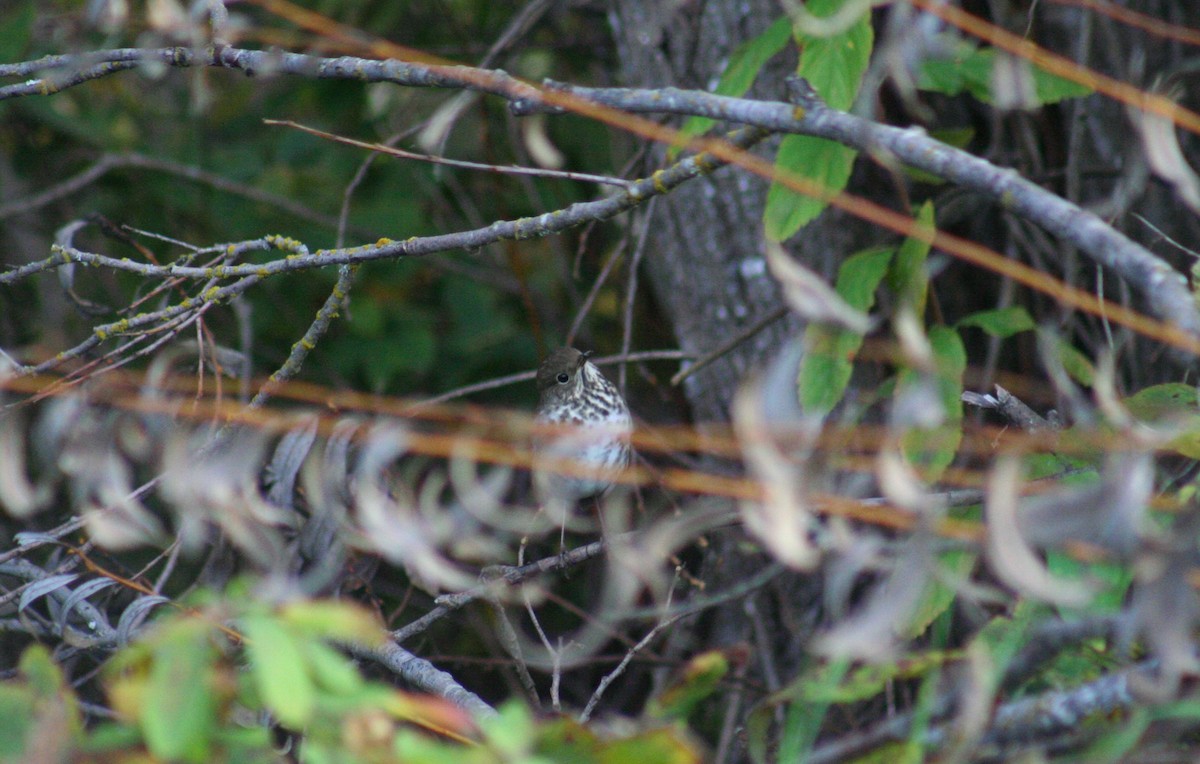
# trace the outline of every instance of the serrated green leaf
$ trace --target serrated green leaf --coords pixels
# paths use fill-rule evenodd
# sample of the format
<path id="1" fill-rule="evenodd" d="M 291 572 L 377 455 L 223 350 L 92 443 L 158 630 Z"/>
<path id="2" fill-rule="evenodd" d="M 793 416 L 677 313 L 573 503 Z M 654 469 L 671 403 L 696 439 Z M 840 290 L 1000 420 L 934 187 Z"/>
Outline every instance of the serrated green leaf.
<path id="1" fill-rule="evenodd" d="M 862 341 L 861 337 L 847 331 L 823 325 L 813 324 L 805 329 L 805 353 L 801 363 L 798 379 L 799 399 L 804 410 L 818 416 L 827 413 L 841 400 L 852 373 L 854 357 Z"/>
<path id="2" fill-rule="evenodd" d="M 816 183 L 821 188 L 835 193 L 845 188 L 851 174 L 856 153 L 853 149 L 826 139 L 803 135 L 789 135 L 782 140 L 776 156 L 777 166 Z M 780 183 L 773 183 L 768 192 L 763 218 L 766 236 L 773 241 L 783 241 L 816 217 L 827 205 L 827 201 L 800 193 Z"/>
<path id="3" fill-rule="evenodd" d="M 786 46 L 792 38 L 792 27 L 790 19 L 786 16 L 779 19 L 757 36 L 740 45 L 733 53 L 715 89 L 716 95 L 741 96 L 750 88 L 762 67 Z M 684 137 L 689 138 L 705 133 L 717 122 L 713 119 L 702 117 L 689 117 L 680 129 Z M 673 148 L 672 153 L 677 152 L 678 148 Z"/>
<path id="4" fill-rule="evenodd" d="M 1022 306 L 1009 306 L 1011 307 L 976 312 L 962 319 L 955 325 L 959 328 L 972 327 L 981 329 L 991 336 L 1003 339 L 1010 337 L 1018 333 L 1035 329 L 1036 325 L 1026 309 Z"/>
<path id="5" fill-rule="evenodd" d="M 919 238 L 907 237 L 898 250 L 888 275 L 888 282 L 891 290 L 914 309 L 915 316 L 924 316 L 928 287 L 928 276 L 925 269 L 926 260 L 931 247 L 930 243 Z M 932 230 L 934 226 L 934 209 L 932 201 L 926 201 L 917 212 L 915 219 L 918 226 Z"/>
<path id="6" fill-rule="evenodd" d="M 873 42 L 873 35 L 869 13 L 864 13 L 862 17 L 843 32 L 827 37 L 805 37 L 796 74 L 806 79 L 832 109 L 846 110 L 853 104 L 868 64 Z M 788 136 L 782 141 L 775 163 L 779 169 L 815 182 L 828 193 L 836 193 L 844 189 L 850 175 L 856 152 L 838 143 L 810 136 Z M 787 239 L 824 209 L 826 202 L 803 195 L 776 181 L 770 188 L 764 213 L 764 228 L 767 237 L 778 242 Z M 842 7 L 840 0 L 823 0 L 806 4 L 807 11 L 818 17 L 828 16 Z"/>
<path id="7" fill-rule="evenodd" d="M 805 353 L 801 363 L 798 379 L 799 400 L 805 412 L 818 416 L 827 413 L 842 399 L 853 369 L 853 360 L 862 342 L 862 335 L 820 324 L 810 324 L 804 332 Z M 867 313 L 874 304 L 875 291 L 886 273 L 894 252 L 889 249 L 871 249 L 857 253 L 846 260 L 839 269 L 835 290 L 851 307 Z"/>
<path id="8" fill-rule="evenodd" d="M 278 620 L 270 615 L 246 615 L 240 622 L 246 638 L 245 649 L 253 679 L 264 704 L 283 724 L 293 729 L 300 729 L 310 720 L 316 704 L 316 689 L 305 663 L 305 655 L 295 636 Z"/>
<path id="9" fill-rule="evenodd" d="M 863 312 L 869 312 L 875 302 L 875 294 L 890 265 L 894 252 L 891 248 L 871 248 L 852 255 L 840 266 L 835 286 L 836 291 L 852 307 Z"/>

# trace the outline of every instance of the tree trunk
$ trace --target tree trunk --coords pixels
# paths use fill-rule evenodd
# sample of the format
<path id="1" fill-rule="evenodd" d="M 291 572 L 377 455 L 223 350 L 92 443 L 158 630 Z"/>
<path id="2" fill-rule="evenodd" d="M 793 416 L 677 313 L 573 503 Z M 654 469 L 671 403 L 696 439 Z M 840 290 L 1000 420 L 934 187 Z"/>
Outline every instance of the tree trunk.
<path id="1" fill-rule="evenodd" d="M 670 320 L 681 349 L 700 357 L 757 323 L 780 305 L 780 290 L 765 266 L 761 220 L 768 182 L 737 168 L 725 168 L 657 200 L 653 213 L 646 266 L 651 287 Z M 780 13 L 778 5 L 767 0 L 704 2 L 698 16 L 694 4 L 647 3 L 636 0 L 617 0 L 614 27 L 623 78 L 628 86 L 712 89 L 735 48 L 763 31 Z M 733 393 L 742 378 L 800 328 L 796 318 L 788 314 L 686 381 L 685 392 L 696 422 L 727 421 Z M 788 248 L 816 271 L 830 276 L 840 259 L 860 246 L 865 226 L 846 226 L 844 213 L 829 210 L 805 229 Z M 784 77 L 794 69 L 794 56 L 780 55 L 763 71 L 750 94 L 756 97 L 785 100 Z M 650 152 L 652 167 L 665 162 L 666 148 L 658 144 Z M 773 153 L 774 142 L 760 150 Z"/>

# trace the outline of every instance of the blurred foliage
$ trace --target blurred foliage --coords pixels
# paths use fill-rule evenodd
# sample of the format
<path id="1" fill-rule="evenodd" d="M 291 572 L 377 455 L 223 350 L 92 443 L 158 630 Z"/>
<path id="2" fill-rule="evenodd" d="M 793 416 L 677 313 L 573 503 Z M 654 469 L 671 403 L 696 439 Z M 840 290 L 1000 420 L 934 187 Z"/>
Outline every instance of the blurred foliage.
<path id="1" fill-rule="evenodd" d="M 1088 606 L 1036 604 L 984 554 L 986 501 L 956 507 L 921 501 L 968 473 L 979 484 L 1002 436 L 965 451 L 962 398 L 981 335 L 999 355 L 1038 345 L 1063 395 L 1108 382 L 1106 367 L 1070 332 L 1039 325 L 1026 304 L 941 313 L 962 285 L 938 283 L 940 263 L 920 236 L 841 256 L 833 289 L 852 309 L 891 320 L 874 336 L 812 322 L 793 370 L 773 360 L 789 405 L 797 398 L 813 421 L 836 410 L 840 426 L 888 429 L 870 452 L 832 451 L 818 468 L 876 480 L 897 506 L 890 516 L 820 515 L 737 538 L 742 550 L 768 571 L 771 532 L 796 526 L 830 563 L 820 607 L 795 594 L 811 572 L 796 572 L 771 606 L 809 632 L 756 633 L 756 646 L 709 644 L 702 627 L 675 653 L 641 656 L 635 639 L 646 608 L 707 584 L 688 578 L 717 532 L 742 533 L 743 525 L 680 531 L 683 491 L 619 508 L 672 540 L 660 559 L 633 545 L 611 573 L 590 571 L 523 597 L 551 636 L 597 623 L 633 668 L 607 654 L 540 682 L 580 706 L 628 670 L 607 715 L 590 722 L 531 709 L 541 687 L 522 686 L 500 608 L 446 619 L 428 631 L 421 646 L 461 671 L 463 687 L 498 706 L 497 717 L 472 719 L 445 700 L 396 689 L 346 654 L 381 642 L 380 613 L 393 625 L 436 603 L 407 565 L 417 558 L 474 573 L 494 549 L 553 560 L 576 535 L 530 541 L 498 495 L 520 484 L 493 464 L 475 474 L 473 458 L 399 460 L 425 430 L 371 422 L 336 445 L 329 419 L 314 419 L 303 448 L 277 420 L 214 457 L 188 427 L 164 435 L 163 419 L 105 410 L 80 414 L 66 397 L 45 404 L 50 413 L 4 419 L 5 496 L 27 487 L 65 517 L 82 514 L 90 532 L 125 519 L 96 517 L 99 507 L 174 458 L 174 496 L 154 497 L 190 550 L 211 545 L 223 586 L 198 588 L 199 562 L 138 551 L 96 553 L 69 533 L 38 540 L 41 524 L 12 537 L 15 550 L 36 539 L 46 567 L 86 560 L 88 573 L 28 578 L 3 638 L 23 655 L 0 684 L 0 756 L 16 760 L 227 761 L 279 760 L 280 740 L 304 739 L 297 758 L 306 762 L 696 762 L 733 733 L 728 707 L 746 711 L 739 735 L 755 760 L 801 761 L 826 734 L 853 733 L 903 707 L 910 729 L 860 760 L 913 760 L 941 754 L 925 733 L 958 723 L 936 700 L 953 672 L 985 708 L 1093 680 L 1128 662 L 1124 643 L 1098 638 L 1072 643 L 1008 685 L 1008 671 L 1045 622 L 1132 612 L 1131 637 L 1191 651 L 1194 608 L 1159 636 L 1153 607 L 1196 602 L 1189 582 L 1176 575 L 1132 608 L 1149 571 L 1175 570 L 1168 512 L 1139 525 L 1152 491 L 1123 507 L 1105 504 L 1139 476 L 1133 466 L 1106 467 L 1102 436 L 1195 459 L 1200 453 L 1196 389 L 1185 383 L 1154 385 L 1094 407 L 1075 402 L 1081 423 L 1022 454 L 1022 469 L 1069 492 L 1045 514 L 1092 530 L 1116 527 L 1137 550 L 1059 530 L 1030 557 L 1049 579 L 1092 586 Z M 458 231 L 562 208 L 598 193 L 591 184 L 504 176 L 381 158 L 365 166 L 363 152 L 261 121 L 281 118 L 360 139 L 415 146 L 422 127 L 460 93 L 145 67 L 55 94 L 0 102 L 0 172 L 8 201 L 32 197 L 112 154 L 133 153 L 176 165 L 177 171 L 128 165 L 5 223 L 5 266 L 44 258 L 61 225 L 92 215 L 171 239 L 84 234 L 88 245 L 117 256 L 175 258 L 183 248 L 279 233 L 313 249 L 338 245 L 335 216 L 348 203 L 346 245 Z M 562 341 L 603 261 L 629 242 L 617 222 L 559 237 L 361 267 L 340 319 L 306 363 L 304 378 L 339 388 L 417 397 L 534 366 L 540 350 Z M 317 0 L 307 7 L 365 33 L 456 62 L 480 60 L 524 5 L 465 0 L 435 4 Z M 870 63 L 875 31 L 866 13 L 824 39 L 779 20 L 732 55 L 717 90 L 740 94 L 781 50 L 800 45 L 799 71 L 837 108 L 850 108 Z M 179 41 L 148 21 L 148 2 L 110 31 L 88 26 L 83 1 L 0 6 L 0 60 L 126 45 L 166 45 Z M 243 579 L 248 547 L 293 553 L 290 522 L 329 520 L 315 508 L 334 507 L 338 548 L 391 566 L 338 599 L 280 599 L 273 574 L 306 591 L 311 581 L 292 570 Z M 492 65 L 527 77 L 607 84 L 613 64 L 593 6 L 557 8 Z M 277 368 L 334 287 L 333 268 L 273 278 L 244 297 L 249 350 L 259 375 Z M 48 290 L 23 287 L 0 290 L 0 347 L 26 346 L 46 356 L 62 337 L 86 336 L 93 316 L 64 315 Z M 503 165 L 531 163 L 519 124 L 493 100 L 469 97 L 442 151 L 449 157 Z M 916 85 L 927 94 L 994 103 L 996 52 L 959 45 L 951 57 L 926 61 Z M 571 115 L 547 121 L 548 136 L 572 169 L 619 174 L 630 150 L 618 132 Z M 1118 761 L 1157 720 L 1200 717 L 1194 702 L 1183 697 L 1117 718 L 1096 719 L 1095 755 Z M 855 153 L 844 147 L 787 138 L 778 165 L 840 191 L 852 179 Z M 232 3 L 244 44 L 338 53 L 346 43 L 303 34 L 250 3 Z M 580 345 L 615 349 L 624 301 L 620 269 L 593 302 Z M 121 613 L 116 637 L 92 653 L 64 638 L 53 652 L 35 641 L 86 623 L 85 605 Z M 776 188 L 765 219 L 769 236 L 786 239 L 826 206 Z M 515 436 L 482 414 L 450 434 L 505 466 Z M 116 310 L 149 291 L 129 275 L 100 274 L 77 285 L 84 298 Z M 810 511 L 805 459 L 778 447 L 785 520 Z M 1086 89 L 1023 67 L 1038 106 L 1086 95 Z M 221 309 L 204 318 L 218 344 L 242 346 L 238 310 Z M 652 301 L 638 298 L 634 338 L 671 337 Z M 595 616 L 617 575 L 636 591 L 610 621 Z M 529 407 L 532 385 L 483 394 L 478 400 Z M 769 391 L 758 401 L 770 426 L 794 410 Z M 160 607 L 146 632 L 119 628 L 140 605 Z M 142 590 L 146 571 L 169 557 L 170 587 Z M 908 204 L 920 226 L 932 226 L 942 205 L 919 198 Z M 786 676 L 745 676 L 776 657 L 788 660 Z M 185 167 L 214 173 L 235 187 L 185 178 Z M 865 391 L 851 381 L 868 364 L 879 378 Z M 745 506 L 779 497 L 727 490 Z M 838 0 L 807 5 L 824 17 L 846 7 Z M 287 483 L 266 514 L 260 491 Z M 1174 540 L 1189 555 L 1195 532 L 1185 527 Z M 101 453 L 69 448 L 81 431 Z M 468 492 L 492 510 L 489 517 L 461 498 Z M 753 621 L 756 589 L 739 602 Z M 871 461 L 891 448 L 900 467 Z M 712 123 L 692 119 L 684 129 L 698 135 Z M 967 146 L 976 134 L 962 127 L 953 140 Z M 864 638 L 820 644 L 828 633 Z M 865 357 L 882 336 L 887 353 Z M 1135 439 L 1154 428 L 1162 442 Z"/>
<path id="2" fill-rule="evenodd" d="M 18 676 L 0 683 L 0 759 L 7 761 L 98 760 L 117 762 L 164 761 L 284 761 L 278 737 L 303 732 L 303 742 L 294 741 L 296 760 L 310 764 L 400 761 L 408 763 L 595 762 L 640 761 L 649 764 L 687 764 L 702 760 L 684 728 L 652 721 L 635 728 L 614 729 L 590 728 L 564 718 L 534 719 L 521 703 L 507 703 L 494 718 L 475 720 L 445 700 L 401 691 L 363 676 L 356 664 L 331 644 L 378 645 L 383 633 L 371 614 L 348 603 L 312 600 L 267 609 L 236 584 L 227 600 L 199 594 L 191 598 L 205 604 L 158 618 L 151 630 L 113 656 L 104 667 L 105 689 L 115 717 L 84 729 L 77 696 L 46 647 L 31 645 L 21 657 Z M 279 726 L 274 731 L 258 722 L 269 719 Z"/>

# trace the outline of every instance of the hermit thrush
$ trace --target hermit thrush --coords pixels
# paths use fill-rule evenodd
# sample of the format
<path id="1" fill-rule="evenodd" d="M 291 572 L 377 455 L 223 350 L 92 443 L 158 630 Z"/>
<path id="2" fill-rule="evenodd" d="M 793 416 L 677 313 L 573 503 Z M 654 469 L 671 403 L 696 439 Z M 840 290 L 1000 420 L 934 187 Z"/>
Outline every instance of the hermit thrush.
<path id="1" fill-rule="evenodd" d="M 537 464 L 536 484 L 544 497 L 569 502 L 602 493 L 610 488 L 614 475 L 628 464 L 631 452 L 629 440 L 632 429 L 632 420 L 624 399 L 615 387 L 584 354 L 573 348 L 565 347 L 553 351 L 540 365 L 537 374 L 539 400 L 536 419 L 540 423 L 561 425 L 565 430 L 540 436 L 535 443 L 535 455 L 543 457 L 542 462 L 561 461 L 563 465 Z"/>

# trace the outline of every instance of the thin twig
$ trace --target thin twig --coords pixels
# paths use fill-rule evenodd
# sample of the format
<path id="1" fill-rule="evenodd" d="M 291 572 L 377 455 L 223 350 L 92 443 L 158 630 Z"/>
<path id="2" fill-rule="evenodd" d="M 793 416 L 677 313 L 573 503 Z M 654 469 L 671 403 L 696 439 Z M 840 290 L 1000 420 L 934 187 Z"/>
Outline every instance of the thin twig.
<path id="1" fill-rule="evenodd" d="M 584 708 L 579 717 L 580 722 L 586 723 L 607 689 L 625 670 L 636 655 L 640 652 L 660 633 L 684 616 L 676 615 L 662 620 L 648 631 L 646 635 L 627 651 L 619 664 L 610 672 L 602 678 Z M 674 593 L 674 585 L 669 590 L 667 603 L 668 608 L 670 604 L 670 595 Z"/>
<path id="2" fill-rule="evenodd" d="M 492 165 L 411 152 L 382 144 L 360 141 L 308 127 L 289 120 L 263 119 L 265 125 L 289 127 L 335 142 L 399 158 L 421 161 L 441 165 L 511 175 L 521 175 L 589 182 L 629 189 L 633 182 L 624 179 L 589 174 L 528 167 Z"/>
<path id="3" fill-rule="evenodd" d="M 685 379 L 732 350 L 740 344 L 746 341 L 771 324 L 787 315 L 788 308 L 783 306 L 767 314 L 758 321 L 685 368 L 676 373 L 670 380 L 671 386 L 677 386 Z"/>
<path id="4" fill-rule="evenodd" d="M 536 370 L 517 373 L 458 388 L 414 404 L 414 408 L 435 405 L 472 394 L 532 380 L 536 377 Z M 637 362 L 659 360 L 679 360 L 689 358 L 689 354 L 682 351 L 662 350 L 658 351 L 643 351 L 626 354 L 601 357 L 588 359 L 594 364 L 601 366 L 625 362 Z"/>
<path id="5" fill-rule="evenodd" d="M 482 598 L 489 597 L 494 590 L 496 582 L 501 580 L 510 587 L 535 576 L 560 570 L 586 561 L 603 554 L 607 547 L 607 542 L 602 539 L 574 550 L 516 567 L 499 567 L 486 570 L 487 574 L 499 574 L 487 582 L 466 591 L 438 597 L 434 608 L 420 618 L 401 628 L 391 632 L 390 636 L 396 643 L 401 643 L 429 628 L 433 623 L 452 612 Z"/>

